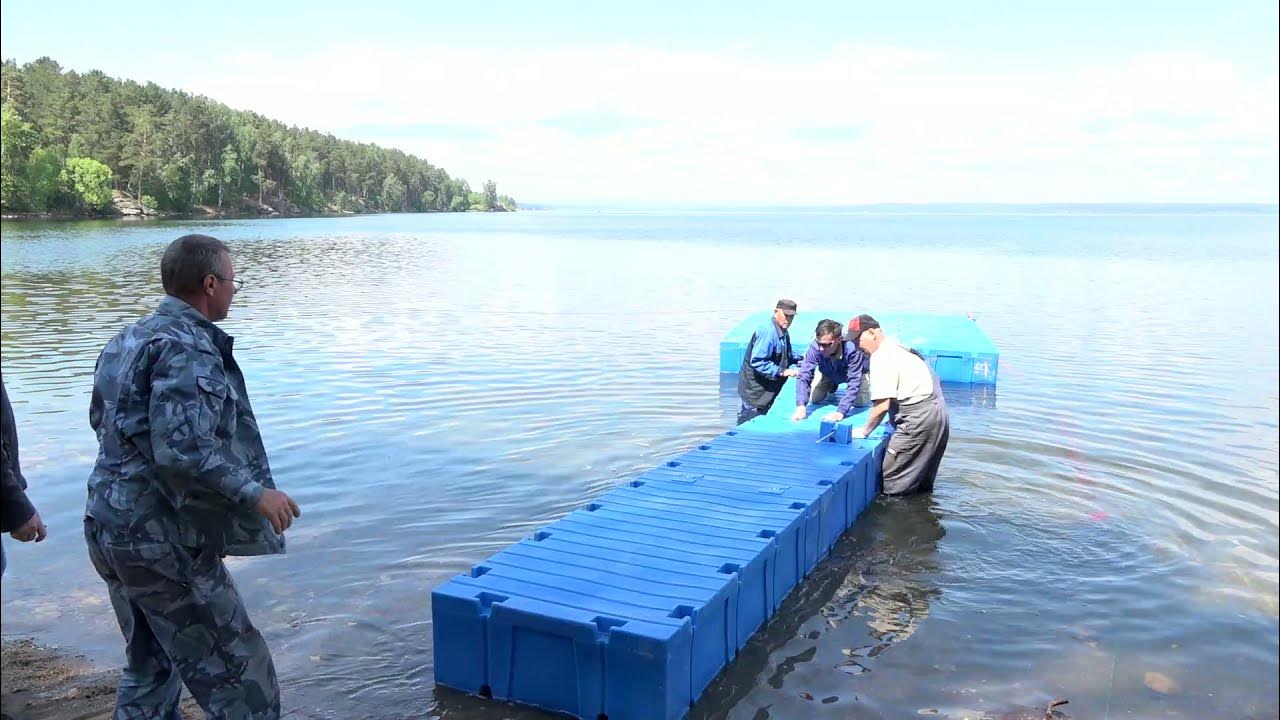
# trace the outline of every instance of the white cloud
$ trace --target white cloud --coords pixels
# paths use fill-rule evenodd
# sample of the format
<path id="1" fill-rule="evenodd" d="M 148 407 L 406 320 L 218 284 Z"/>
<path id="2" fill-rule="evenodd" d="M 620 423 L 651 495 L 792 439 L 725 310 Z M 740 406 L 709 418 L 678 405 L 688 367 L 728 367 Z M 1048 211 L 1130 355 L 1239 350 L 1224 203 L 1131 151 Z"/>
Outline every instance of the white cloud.
<path id="1" fill-rule="evenodd" d="M 801 58 L 778 59 L 741 49 L 723 52 L 683 52 L 632 46 L 533 52 L 440 48 L 419 49 L 361 46 L 333 46 L 306 57 L 275 57 L 267 50 L 200 67 L 171 66 L 156 80 L 288 122 L 405 149 L 477 184 L 490 177 L 517 199 L 563 202 L 713 202 L 828 203 L 953 201 L 1000 202 L 1277 201 L 1278 78 L 1273 74 L 1249 78 L 1225 62 L 1196 54 L 1139 56 L 1117 66 L 1081 65 L 1068 68 L 1009 67 L 998 72 L 963 69 L 970 59 L 885 47 L 841 47 Z"/>

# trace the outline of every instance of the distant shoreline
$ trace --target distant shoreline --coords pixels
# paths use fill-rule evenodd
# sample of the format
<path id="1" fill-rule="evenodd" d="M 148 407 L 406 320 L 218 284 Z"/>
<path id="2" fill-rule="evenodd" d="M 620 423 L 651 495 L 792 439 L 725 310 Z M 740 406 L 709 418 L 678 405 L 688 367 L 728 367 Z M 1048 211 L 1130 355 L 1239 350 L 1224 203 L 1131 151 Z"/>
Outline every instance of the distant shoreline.
<path id="1" fill-rule="evenodd" d="M 516 209 L 497 208 L 490 210 L 390 212 L 386 211 L 359 212 L 330 210 L 265 212 L 197 209 L 185 212 L 165 211 L 137 215 L 117 212 L 99 213 L 48 212 L 42 213 L 4 213 L 0 218 L 7 221 L 57 221 L 124 220 L 135 221 L 209 219 L 238 220 L 272 218 L 331 218 L 375 215 L 466 214 L 496 212 L 681 213 L 768 214 L 920 215 L 937 216 L 1192 216 L 1200 215 L 1237 216 L 1280 216 L 1280 205 L 1260 203 L 915 203 L 890 203 L 855 205 L 626 205 L 546 204 L 532 203 Z"/>
<path id="2" fill-rule="evenodd" d="M 1251 203 L 1148 203 L 1136 204 L 1114 203 L 1081 204 L 947 203 L 921 203 L 842 205 L 752 205 L 732 204 L 718 205 L 680 204 L 579 204 L 527 203 L 521 205 L 520 211 L 635 214 L 666 213 L 744 214 L 886 216 L 1198 216 L 1208 215 L 1229 216 L 1274 216 L 1280 214 L 1280 205 Z"/>
<path id="3" fill-rule="evenodd" d="M 148 222 L 160 220 L 229 220 L 304 218 L 331 218 L 378 215 L 439 215 L 517 212 L 516 210 L 495 210 L 486 211 L 465 211 L 363 212 L 320 211 L 263 213 L 243 212 L 178 212 L 168 211 L 137 215 L 120 213 L 4 213 L 0 219 L 7 221 L 43 221 L 60 222 L 106 220 L 120 220 L 132 222 Z"/>

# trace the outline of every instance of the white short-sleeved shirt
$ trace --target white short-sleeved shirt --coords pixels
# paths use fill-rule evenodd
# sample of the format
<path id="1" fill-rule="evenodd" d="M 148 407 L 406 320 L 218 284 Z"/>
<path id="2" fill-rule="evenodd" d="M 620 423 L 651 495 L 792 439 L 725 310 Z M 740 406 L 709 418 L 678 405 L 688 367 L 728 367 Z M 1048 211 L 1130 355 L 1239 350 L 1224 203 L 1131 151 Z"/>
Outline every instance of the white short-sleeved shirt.
<path id="1" fill-rule="evenodd" d="M 901 404 L 909 404 L 929 398 L 933 391 L 932 371 L 923 360 L 899 344 L 895 339 L 886 337 L 876 351 L 870 355 L 870 396 L 872 401 L 887 399 L 897 400 Z"/>

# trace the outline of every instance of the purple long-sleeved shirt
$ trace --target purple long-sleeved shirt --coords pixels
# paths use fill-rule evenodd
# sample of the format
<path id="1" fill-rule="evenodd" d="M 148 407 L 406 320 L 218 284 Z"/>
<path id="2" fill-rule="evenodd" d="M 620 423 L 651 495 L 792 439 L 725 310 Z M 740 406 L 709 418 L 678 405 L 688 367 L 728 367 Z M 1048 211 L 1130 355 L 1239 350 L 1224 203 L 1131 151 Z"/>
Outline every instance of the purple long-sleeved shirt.
<path id="1" fill-rule="evenodd" d="M 819 369 L 824 377 L 832 378 L 845 377 L 846 388 L 838 404 L 838 411 L 845 416 L 850 415 L 860 388 L 862 376 L 868 369 L 868 358 L 853 342 L 844 341 L 842 354 L 835 359 L 824 355 L 816 340 L 811 342 L 801 361 L 796 386 L 796 401 L 798 406 L 807 404 L 811 390 L 815 369 Z"/>

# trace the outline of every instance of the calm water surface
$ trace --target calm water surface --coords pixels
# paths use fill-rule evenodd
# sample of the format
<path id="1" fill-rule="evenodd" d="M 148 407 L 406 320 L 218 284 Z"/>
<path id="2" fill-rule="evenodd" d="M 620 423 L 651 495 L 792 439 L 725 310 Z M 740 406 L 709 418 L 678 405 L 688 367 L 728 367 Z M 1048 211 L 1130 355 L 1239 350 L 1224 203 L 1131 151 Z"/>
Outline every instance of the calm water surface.
<path id="1" fill-rule="evenodd" d="M 232 242 L 244 287 L 228 319 L 279 484 L 304 507 L 285 557 L 231 560 L 251 613 L 273 648 L 291 718 L 540 718 L 541 714 L 432 688 L 431 587 L 638 473 L 731 427 L 736 407 L 733 386 L 717 375 L 717 340 L 744 316 L 787 294 L 809 308 L 973 313 L 1003 352 L 998 395 L 951 391 L 953 437 L 934 497 L 877 502 L 695 707 L 692 718 L 806 718 L 997 717 L 1065 697 L 1075 718 L 1270 718 L 1277 717 L 1278 495 L 1277 215 L 1256 211 L 1194 213 L 543 212 L 214 222 L 25 224 L 3 225 L 3 370 L 18 420 L 24 470 L 52 536 L 40 547 L 5 541 L 10 565 L 2 587 L 4 636 L 33 635 L 114 666 L 122 662 L 122 643 L 102 585 L 87 561 L 80 528 L 87 476 L 97 449 L 86 417 L 93 361 L 112 333 L 152 308 L 160 295 L 157 267 L 165 243 L 188 231 L 206 232 Z M 1148 688 L 1148 672 L 1176 682 L 1172 694 Z"/>

